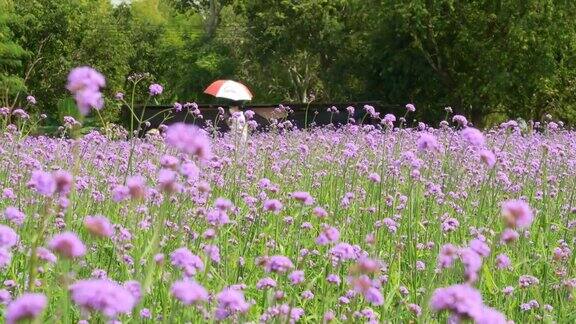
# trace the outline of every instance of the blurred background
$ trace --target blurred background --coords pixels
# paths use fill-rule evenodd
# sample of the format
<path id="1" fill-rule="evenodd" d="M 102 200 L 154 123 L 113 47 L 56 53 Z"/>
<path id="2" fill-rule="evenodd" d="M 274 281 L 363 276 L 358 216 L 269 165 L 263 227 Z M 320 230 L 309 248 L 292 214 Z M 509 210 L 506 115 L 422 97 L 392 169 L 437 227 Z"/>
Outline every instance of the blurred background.
<path id="1" fill-rule="evenodd" d="M 110 101 L 103 113 L 106 121 L 116 121 L 120 116 L 113 98 L 116 91 L 131 92 L 127 77 L 136 73 L 149 73 L 149 82 L 141 82 L 141 101 L 147 94 L 147 86 L 153 82 L 163 84 L 165 92 L 160 99 L 165 105 L 177 101 L 206 103 L 215 100 L 201 92 L 214 79 L 237 79 L 252 88 L 255 104 L 368 101 L 374 100 L 395 104 L 415 103 L 419 120 L 436 120 L 448 105 L 478 125 L 488 126 L 509 118 L 540 119 L 548 113 L 573 125 L 576 120 L 576 1 L 487 0 L 467 1 L 443 0 L 116 0 L 0 0 L 0 106 L 22 106 L 27 95 L 35 96 L 38 103 L 32 110 L 48 114 L 48 123 L 60 124 L 63 116 L 75 113 L 74 104 L 64 86 L 69 69 L 81 65 L 91 65 L 107 77 L 106 94 Z"/>

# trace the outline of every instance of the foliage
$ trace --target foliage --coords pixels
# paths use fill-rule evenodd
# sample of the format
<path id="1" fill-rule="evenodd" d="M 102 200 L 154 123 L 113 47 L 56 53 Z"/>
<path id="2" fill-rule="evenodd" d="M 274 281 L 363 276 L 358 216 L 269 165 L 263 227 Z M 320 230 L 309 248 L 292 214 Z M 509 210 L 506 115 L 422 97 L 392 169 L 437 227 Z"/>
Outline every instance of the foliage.
<path id="1" fill-rule="evenodd" d="M 22 60 L 28 55 L 27 51 L 23 48 L 14 40 L 14 36 L 10 27 L 10 23 L 16 18 L 11 0 L 0 0 L 0 106 L 9 106 L 13 103 L 10 100 L 11 96 L 20 91 L 26 90 L 23 78 L 15 72 L 22 66 Z"/>
<path id="2" fill-rule="evenodd" d="M 500 112 L 512 116 L 539 119 L 546 111 L 565 115 L 565 109 L 572 110 L 576 101 L 570 87 L 574 76 L 576 28 L 567 19 L 576 13 L 576 4 L 572 2 L 542 1 L 507 1 L 503 2 L 481 1 L 462 2 L 447 0 L 433 2 L 421 0 L 417 1 L 383 1 L 386 10 L 379 11 L 379 24 L 375 30 L 375 36 L 378 41 L 371 42 L 374 46 L 370 52 L 383 55 L 376 58 L 376 71 L 385 71 L 381 77 L 374 79 L 385 82 L 389 75 L 399 73 L 412 83 L 400 88 L 401 92 L 414 94 L 414 101 L 431 102 L 450 102 L 478 122 L 488 114 Z M 400 71 L 407 67 L 407 72 Z"/>
<path id="3" fill-rule="evenodd" d="M 509 117 L 540 119 L 547 112 L 572 123 L 576 122 L 576 28 L 570 18 L 576 16 L 576 3 L 572 1 L 524 1 L 384 0 L 371 1 L 353 0 L 141 0 L 114 6 L 107 0 L 2 0 L 3 4 L 14 8 L 0 18 L 1 44 L 12 52 L 2 63 L 2 79 L 14 81 L 11 94 L 26 88 L 39 99 L 38 111 L 46 111 L 54 119 L 57 102 L 68 96 L 63 86 L 67 71 L 74 66 L 90 64 L 108 76 L 107 94 L 111 95 L 128 87 L 127 76 L 145 71 L 151 74 L 150 82 L 157 82 L 166 86 L 165 99 L 172 101 L 208 101 L 215 100 L 202 94 L 204 87 L 215 79 L 230 78 L 245 82 L 255 91 L 255 102 L 357 101 L 378 100 L 394 104 L 417 103 L 419 117 L 431 121 L 440 119 L 445 106 L 451 106 L 477 124 L 490 124 Z"/>
<path id="4" fill-rule="evenodd" d="M 108 94 L 112 94 L 114 90 L 122 88 L 128 69 L 128 59 L 132 50 L 124 33 L 118 33 L 117 22 L 112 13 L 112 7 L 108 0 L 65 0 L 61 1 L 41 0 L 15 0 L 15 10 L 21 18 L 14 28 L 21 44 L 34 54 L 26 61 L 26 69 L 31 71 L 27 82 L 28 90 L 38 98 L 39 108 L 53 118 L 59 114 L 55 109 L 59 108 L 58 102 L 70 95 L 65 88 L 66 77 L 71 68 L 81 65 L 91 65 L 106 75 Z"/>

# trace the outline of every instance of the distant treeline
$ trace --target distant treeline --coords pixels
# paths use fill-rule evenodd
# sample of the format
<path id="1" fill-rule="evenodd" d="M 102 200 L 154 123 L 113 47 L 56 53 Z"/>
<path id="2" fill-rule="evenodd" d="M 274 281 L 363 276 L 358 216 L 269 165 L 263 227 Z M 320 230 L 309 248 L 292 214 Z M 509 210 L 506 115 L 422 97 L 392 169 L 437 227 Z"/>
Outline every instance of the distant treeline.
<path id="1" fill-rule="evenodd" d="M 47 113 L 53 123 L 61 122 L 63 116 L 75 113 L 64 85 L 68 70 L 79 65 L 91 65 L 107 76 L 106 95 L 110 98 L 103 112 L 105 121 L 120 117 L 113 99 L 115 92 L 132 92 L 127 77 L 135 73 L 150 73 L 149 82 L 141 82 L 136 101 L 146 101 L 148 83 L 161 83 L 167 89 L 157 103 L 170 104 L 176 101 L 216 102 L 202 94 L 203 88 L 215 79 L 227 78 L 239 80 L 248 85 L 255 95 L 254 103 L 380 101 L 401 105 L 414 102 L 418 120 L 436 120 L 445 113 L 441 103 L 449 103 L 455 111 L 466 116 L 478 125 L 494 123 L 507 118 L 541 119 L 547 112 L 573 125 L 576 121 L 576 1 L 526 0 L 489 1 L 419 0 L 134 0 L 130 3 L 115 6 L 108 0 L 0 0 L 0 106 L 19 106 L 30 93 L 38 100 L 35 111 Z"/>

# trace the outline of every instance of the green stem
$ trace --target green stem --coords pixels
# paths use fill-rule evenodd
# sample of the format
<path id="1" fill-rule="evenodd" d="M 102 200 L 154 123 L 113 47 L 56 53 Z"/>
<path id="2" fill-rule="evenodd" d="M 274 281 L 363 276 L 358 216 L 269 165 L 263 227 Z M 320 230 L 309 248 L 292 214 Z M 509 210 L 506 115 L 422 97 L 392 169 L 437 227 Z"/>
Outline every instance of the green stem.
<path id="1" fill-rule="evenodd" d="M 147 262 L 143 278 L 144 280 L 143 291 L 148 291 L 152 284 L 152 281 L 155 270 L 154 268 L 155 264 L 154 257 L 158 251 L 159 247 L 160 239 L 162 235 L 164 226 L 164 218 L 167 213 L 165 210 L 169 202 L 169 197 L 166 197 L 160 207 L 159 213 L 155 220 L 154 226 L 153 228 L 155 229 L 153 237 L 146 249 L 143 253 L 140 259 L 146 258 Z"/>
<path id="2" fill-rule="evenodd" d="M 27 291 L 33 292 L 35 287 L 34 281 L 35 283 L 36 275 L 37 271 L 36 266 L 38 259 L 37 253 L 37 249 L 40 243 L 44 237 L 44 233 L 46 229 L 46 221 L 49 211 L 51 204 L 51 200 L 46 200 L 43 211 L 41 215 L 40 224 L 40 230 L 37 235 L 32 244 L 31 251 L 29 269 L 29 279 L 28 284 Z"/>

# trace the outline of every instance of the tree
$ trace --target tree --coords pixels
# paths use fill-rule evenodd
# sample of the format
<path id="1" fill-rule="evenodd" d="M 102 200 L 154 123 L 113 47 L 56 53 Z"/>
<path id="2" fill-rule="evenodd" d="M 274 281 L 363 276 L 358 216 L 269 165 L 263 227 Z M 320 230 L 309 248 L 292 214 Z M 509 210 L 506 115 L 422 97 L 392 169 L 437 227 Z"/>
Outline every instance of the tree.
<path id="1" fill-rule="evenodd" d="M 449 0 L 435 1 L 397 1 L 387 0 L 382 2 L 384 10 L 379 11 L 378 24 L 374 29 L 370 60 L 375 72 L 368 78 L 374 81 L 373 86 L 394 83 L 399 91 L 409 94 L 417 101 L 429 104 L 449 103 L 478 123 L 482 123 L 485 117 L 491 114 L 498 114 L 509 117 L 540 118 L 545 112 L 556 111 L 559 115 L 563 114 L 557 102 L 574 107 L 575 98 L 571 90 L 574 77 L 574 62 L 576 30 L 570 19 L 576 12 L 576 4 L 572 2 L 544 1 L 476 1 L 462 2 Z M 383 91 L 390 98 L 398 97 L 395 91 Z"/>
<path id="2" fill-rule="evenodd" d="M 242 61 L 250 62 L 246 67 L 246 77 L 257 76 L 251 81 L 263 90 L 267 88 L 268 92 L 277 93 L 284 89 L 288 89 L 283 95 L 284 99 L 306 102 L 310 94 L 314 93 L 319 99 L 324 96 L 326 85 L 324 81 L 328 70 L 333 66 L 335 54 L 339 50 L 345 32 L 344 23 L 348 14 L 353 10 L 356 1 L 332 0 L 313 1 L 309 0 L 296 2 L 279 0 L 268 1 L 258 0 L 246 0 L 235 3 L 236 13 L 245 16 L 245 42 L 241 45 L 243 49 Z"/>
<path id="3" fill-rule="evenodd" d="M 193 12 L 199 14 L 203 20 L 205 35 L 208 38 L 213 38 L 220 24 L 221 18 L 221 13 L 222 9 L 231 4 L 234 0 L 172 0 L 168 2 L 176 9 L 188 13 Z"/>
<path id="4" fill-rule="evenodd" d="M 205 28 L 205 18 L 194 8 L 175 8 L 173 1 L 143 0 L 128 6 L 117 8 L 116 15 L 122 19 L 123 29 L 127 30 L 130 36 L 130 43 L 134 45 L 134 54 L 130 59 L 130 68 L 132 73 L 143 72 L 151 73 L 155 81 L 165 85 L 166 91 L 162 98 L 188 101 L 201 99 L 208 100 L 209 98 L 203 95 L 204 88 L 215 79 L 233 75 L 234 65 L 227 53 L 229 49 L 208 33 Z"/>
<path id="5" fill-rule="evenodd" d="M 128 69 L 128 60 L 132 49 L 124 32 L 118 28 L 118 22 L 112 14 L 112 6 L 108 0 L 63 0 L 59 1 L 43 0 L 14 0 L 15 11 L 19 17 L 18 21 L 14 26 L 14 32 L 19 43 L 33 54 L 25 62 L 25 70 L 29 76 L 27 83 L 29 91 L 37 96 L 40 108 L 56 122 L 60 122 L 58 108 L 64 99 L 69 97 L 65 84 L 68 72 L 76 66 L 89 65 L 101 71 L 107 78 L 107 94 L 112 95 L 115 90 L 122 88 Z M 105 114 L 113 111 L 105 109 Z"/>
<path id="6" fill-rule="evenodd" d="M 16 95 L 19 91 L 25 90 L 25 86 L 23 78 L 17 75 L 22 66 L 22 62 L 29 53 L 15 42 L 13 33 L 10 27 L 12 20 L 16 18 L 13 12 L 13 6 L 10 0 L 0 0 L 0 106 L 9 106 L 13 105 L 12 97 Z"/>

